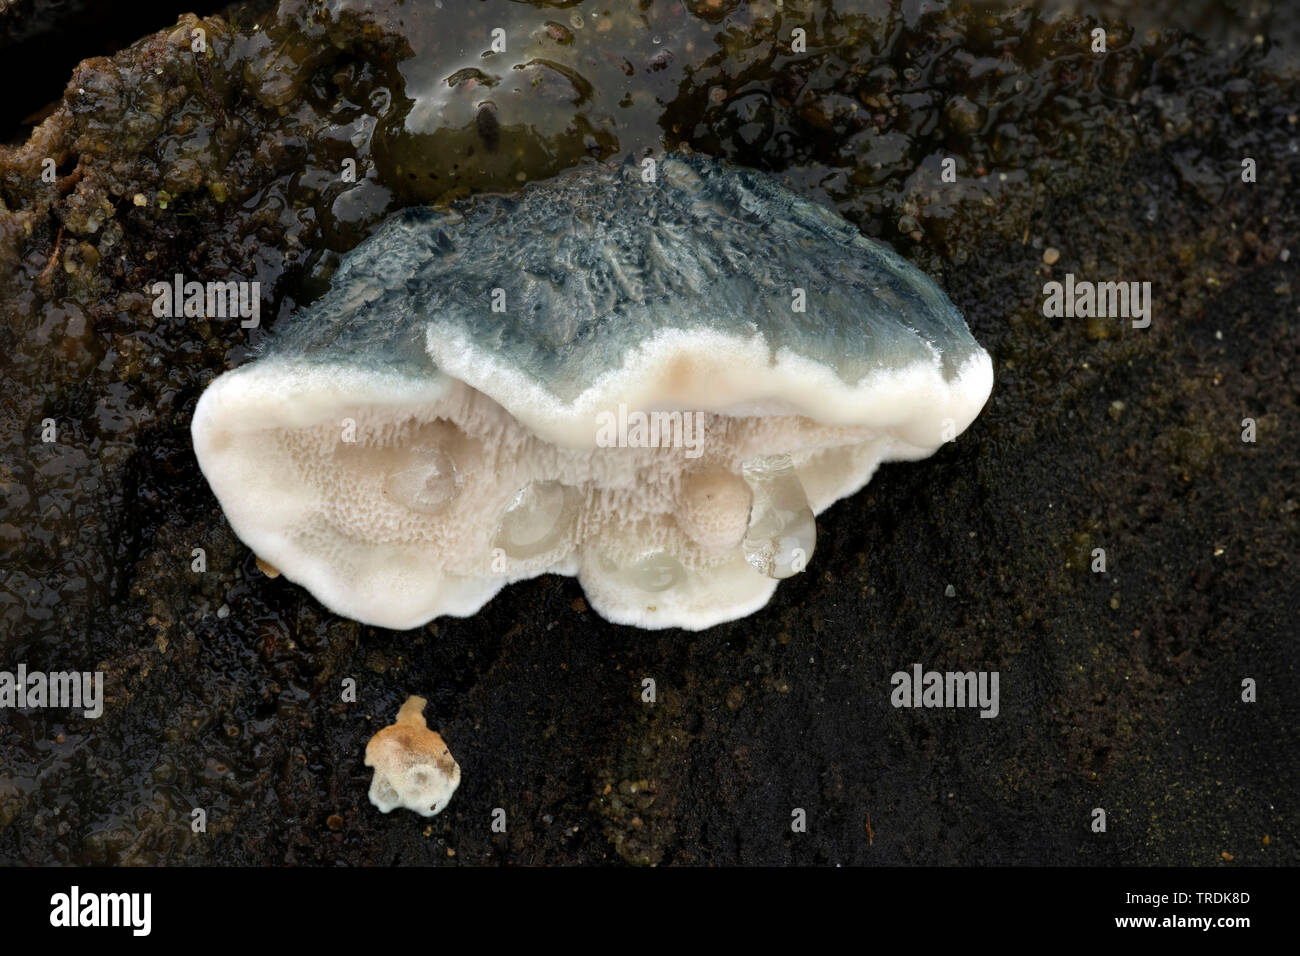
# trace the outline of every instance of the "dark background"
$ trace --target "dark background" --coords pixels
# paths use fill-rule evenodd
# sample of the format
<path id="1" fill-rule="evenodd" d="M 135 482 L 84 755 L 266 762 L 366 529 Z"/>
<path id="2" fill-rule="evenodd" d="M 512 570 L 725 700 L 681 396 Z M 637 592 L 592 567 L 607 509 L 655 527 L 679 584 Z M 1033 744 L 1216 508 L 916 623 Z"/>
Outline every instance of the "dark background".
<path id="1" fill-rule="evenodd" d="M 342 252 L 397 206 L 510 186 L 440 167 L 450 151 L 388 132 L 356 147 L 371 173 L 348 201 L 312 177 L 336 161 L 378 84 L 418 102 L 413 61 L 444 76 L 449 56 L 411 7 L 325 23 L 306 3 L 244 7 L 204 78 L 186 52 L 165 42 L 183 8 L 23 2 L 0 11 L 7 148 L 0 150 L 0 370 L 0 665 L 107 671 L 109 704 L 98 722 L 56 711 L 0 712 L 0 862 L 19 863 L 1183 864 L 1225 866 L 1297 863 L 1297 378 L 1297 4 L 1143 6 L 1133 27 L 1109 6 L 997 13 L 964 4 L 810 4 L 810 53 L 792 58 L 765 49 L 771 9 L 737 3 L 639 4 L 646 33 L 609 30 L 605 58 L 575 40 L 576 68 L 628 77 L 579 104 L 538 84 L 516 123 L 501 92 L 499 144 L 535 147 L 531 179 L 582 157 L 681 144 L 765 169 L 831 206 L 935 275 L 996 362 L 993 398 L 968 432 L 925 462 L 885 465 L 864 491 L 819 515 L 817 555 L 760 613 L 701 633 L 615 628 L 588 610 L 575 580 L 549 576 L 509 588 L 474 617 L 397 634 L 336 618 L 291 582 L 265 579 L 227 526 L 189 451 L 189 415 L 205 383 L 249 352 L 238 325 L 151 319 L 142 287 L 160 276 L 262 279 L 268 322 L 320 290 Z M 432 821 L 370 807 L 363 745 L 416 692 L 464 771 L 452 805 Z M 1042 283 L 1065 276 L 1153 282 L 1152 327 L 1041 316 Z M 891 708 L 889 675 L 916 662 L 934 670 L 999 670 L 1002 714 Z M 470 33 L 497 18 L 568 23 L 570 8 L 474 3 L 455 9 Z M 946 154 L 959 158 L 960 185 L 945 190 L 927 172 Z M 1116 39 L 1106 59 L 1083 53 L 1099 16 Z M 263 15 L 273 52 L 236 39 Z M 57 189 L 34 180 L 36 158 L 57 157 Z M 44 417 L 62 426 L 55 447 L 38 441 Z M 343 678 L 359 682 L 359 704 L 338 700 Z M 1257 159 L 1258 182 L 1240 182 L 1241 157 Z M 1094 547 L 1106 548 L 1107 574 L 1087 570 Z M 190 832 L 191 808 L 207 809 L 207 833 Z M 1258 681 L 1258 703 L 1240 702 L 1242 678 Z M 790 833 L 791 809 L 807 810 L 808 832 Z M 191 548 L 207 550 L 207 573 L 190 572 Z M 508 833 L 489 831 L 494 807 L 507 809 Z M 1258 421 L 1258 442 L 1240 442 L 1242 418 Z M 642 678 L 655 678 L 658 702 L 641 703 Z M 1107 833 L 1090 832 L 1095 807 L 1107 810 Z"/>

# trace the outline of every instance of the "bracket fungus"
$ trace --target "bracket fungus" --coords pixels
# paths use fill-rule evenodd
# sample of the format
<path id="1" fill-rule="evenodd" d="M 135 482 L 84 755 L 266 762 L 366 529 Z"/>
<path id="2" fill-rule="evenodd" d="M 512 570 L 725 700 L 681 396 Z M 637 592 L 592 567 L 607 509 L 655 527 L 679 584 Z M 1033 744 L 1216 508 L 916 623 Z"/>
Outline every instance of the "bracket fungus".
<path id="1" fill-rule="evenodd" d="M 386 814 L 398 807 L 405 807 L 427 817 L 436 815 L 446 807 L 460 782 L 460 769 L 440 735 L 428 728 L 423 712 L 427 702 L 423 697 L 410 696 L 400 708 L 394 724 L 382 728 L 367 743 L 364 765 L 375 768 L 369 794 L 372 804 Z"/>
<path id="2" fill-rule="evenodd" d="M 483 196 L 445 212 L 413 207 L 393 216 L 343 260 L 326 295 L 281 324 L 257 359 L 214 380 L 197 405 L 191 430 L 198 461 L 235 531 L 254 552 L 338 613 L 375 625 L 404 630 L 441 615 L 470 616 L 509 583 L 552 571 L 577 576 L 592 607 L 610 621 L 650 628 L 700 629 L 750 614 L 767 603 L 779 580 L 803 569 L 814 549 L 816 514 L 865 485 L 881 461 L 924 458 L 965 429 L 981 410 L 992 387 L 992 363 L 946 296 L 926 275 L 831 211 L 795 195 L 769 176 L 705 158 L 668 155 L 649 176 L 646 164 L 586 164 L 511 196 Z"/>

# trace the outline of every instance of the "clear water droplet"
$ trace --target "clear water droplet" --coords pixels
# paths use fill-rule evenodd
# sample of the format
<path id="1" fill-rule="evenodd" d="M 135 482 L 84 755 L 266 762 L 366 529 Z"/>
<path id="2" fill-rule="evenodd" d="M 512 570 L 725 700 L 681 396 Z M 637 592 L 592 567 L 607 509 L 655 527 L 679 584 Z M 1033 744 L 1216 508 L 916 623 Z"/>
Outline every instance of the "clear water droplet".
<path id="1" fill-rule="evenodd" d="M 663 592 L 683 582 L 686 575 L 684 567 L 673 557 L 664 551 L 657 551 L 646 555 L 627 568 L 626 573 L 630 581 L 642 590 L 650 592 Z"/>
<path id="2" fill-rule="evenodd" d="M 775 579 L 787 578 L 804 570 L 813 553 L 816 540 L 815 520 L 805 492 L 788 453 L 753 459 L 742 464 L 742 473 L 754 496 L 749 523 L 742 546 L 746 561 L 762 574 Z"/>
<path id="3" fill-rule="evenodd" d="M 556 549 L 568 538 L 577 518 L 580 497 L 576 489 L 555 481 L 541 481 L 528 484 L 513 496 L 500 522 L 494 544 L 502 549 L 508 557 L 518 560 L 532 558 Z"/>
<path id="4" fill-rule="evenodd" d="M 422 444 L 409 449 L 406 466 L 390 474 L 385 481 L 384 493 L 413 512 L 430 515 L 440 513 L 459 494 L 460 480 L 453 457 L 438 444 Z"/>

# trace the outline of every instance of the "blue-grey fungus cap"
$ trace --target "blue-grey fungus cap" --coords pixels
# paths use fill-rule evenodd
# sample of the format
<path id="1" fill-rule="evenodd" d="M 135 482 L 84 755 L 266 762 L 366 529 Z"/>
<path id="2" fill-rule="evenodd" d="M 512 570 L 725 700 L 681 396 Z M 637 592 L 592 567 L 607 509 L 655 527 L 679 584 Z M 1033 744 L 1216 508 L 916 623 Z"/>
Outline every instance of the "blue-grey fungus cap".
<path id="1" fill-rule="evenodd" d="M 194 412 L 193 439 L 199 462 L 235 531 L 258 555 L 340 614 L 383 627 L 412 628 L 440 615 L 470 615 L 510 582 L 548 572 L 577 575 L 593 609 L 618 624 L 699 629 L 754 612 L 769 600 L 778 580 L 805 568 L 815 540 L 815 514 L 866 484 L 880 461 L 923 458 L 964 431 L 982 408 L 992 387 L 992 363 L 942 290 L 915 267 L 831 211 L 795 195 L 769 176 L 704 158 L 672 155 L 655 161 L 584 165 L 510 196 L 482 196 L 444 212 L 415 207 L 396 214 L 343 260 L 326 295 L 278 327 L 259 357 L 211 384 Z"/>

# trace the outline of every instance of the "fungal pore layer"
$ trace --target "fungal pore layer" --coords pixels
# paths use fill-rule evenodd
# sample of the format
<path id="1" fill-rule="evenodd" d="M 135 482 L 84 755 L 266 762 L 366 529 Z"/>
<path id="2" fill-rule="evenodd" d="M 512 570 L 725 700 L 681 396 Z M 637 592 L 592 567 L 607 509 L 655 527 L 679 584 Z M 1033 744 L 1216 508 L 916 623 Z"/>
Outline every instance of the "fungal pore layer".
<path id="1" fill-rule="evenodd" d="M 372 804 L 385 813 L 402 806 L 427 817 L 440 813 L 447 805 L 460 783 L 461 771 L 441 736 L 428 728 L 423 712 L 427 703 L 423 697 L 409 696 L 400 709 L 394 723 L 383 728 L 370 739 L 365 750 L 365 765 L 374 769 L 369 795 Z"/>
<path id="2" fill-rule="evenodd" d="M 865 485 L 880 461 L 925 457 L 965 429 L 983 407 L 992 385 L 991 363 L 949 301 L 929 278 L 838 216 L 793 194 L 767 176 L 700 158 L 668 157 L 656 167 L 586 165 L 510 197 L 483 197 L 449 212 L 409 208 L 346 257 L 326 296 L 279 328 L 260 358 L 215 380 L 196 407 L 192 433 L 199 462 L 237 534 L 265 561 L 346 617 L 390 628 L 416 627 L 440 615 L 470 616 L 509 583 L 552 571 L 577 576 L 593 609 L 611 621 L 644 627 L 700 629 L 749 614 L 767 603 L 779 580 L 801 571 L 813 557 L 817 513 Z"/>

